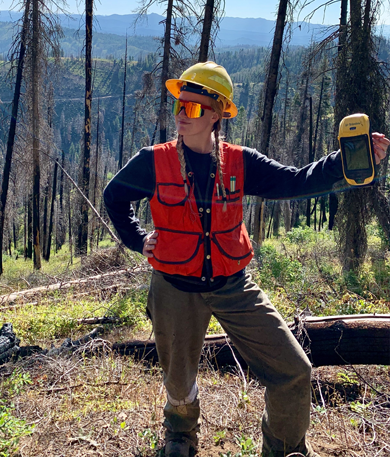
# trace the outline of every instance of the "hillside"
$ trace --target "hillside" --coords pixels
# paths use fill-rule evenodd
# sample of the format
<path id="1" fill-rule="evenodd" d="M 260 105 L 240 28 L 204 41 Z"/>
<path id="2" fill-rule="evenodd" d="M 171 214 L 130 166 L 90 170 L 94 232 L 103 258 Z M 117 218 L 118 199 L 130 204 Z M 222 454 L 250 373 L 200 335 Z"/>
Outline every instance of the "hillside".
<path id="1" fill-rule="evenodd" d="M 62 57 L 58 68 L 50 70 L 54 91 L 55 112 L 54 125 L 59 147 L 71 155 L 77 154 L 82 130 L 82 122 L 84 114 L 84 60 L 76 55 L 71 57 Z M 124 38 L 117 35 L 108 35 L 100 34 L 102 38 L 112 37 L 112 48 L 107 47 L 105 42 L 99 42 L 100 37 L 98 33 L 94 50 L 102 43 L 110 54 L 111 59 L 94 59 L 94 71 L 93 113 L 96 117 L 97 101 L 99 99 L 102 121 L 101 130 L 104 134 L 104 145 L 117 154 L 121 119 L 121 110 L 124 67 L 123 58 L 113 58 L 115 42 Z M 248 119 L 256 113 L 261 86 L 265 78 L 265 68 L 269 51 L 266 47 L 237 47 L 220 48 L 216 53 L 215 60 L 226 68 L 235 84 L 234 100 L 237 105 L 244 108 Z M 130 53 L 127 77 L 127 133 L 131 130 L 135 101 L 134 94 L 142 89 L 142 80 L 144 73 L 152 71 L 156 64 L 157 54 L 150 53 L 158 46 L 155 41 L 146 37 L 132 37 L 129 41 L 133 47 Z M 291 77 L 291 96 L 295 95 L 300 83 L 300 76 L 307 49 L 302 47 L 290 47 L 284 55 L 284 67 Z M 0 99 L 3 103 L 2 109 L 3 115 L 7 116 L 8 104 L 12 99 L 12 86 L 6 77 L 9 64 L 0 66 Z M 133 152 L 141 147 L 146 136 L 151 138 L 154 128 L 154 121 L 150 117 L 147 122 L 138 124 L 139 132 L 134 139 Z M 385 62 L 390 62 L 390 48 L 388 40 L 381 40 L 378 58 Z M 149 103 L 156 105 L 159 96 L 152 91 L 158 89 L 159 79 L 155 79 L 155 88 L 148 92 L 152 97 Z M 9 121 L 0 124 L 0 140 L 5 141 Z M 285 91 L 283 81 L 279 90 L 282 95 Z M 233 129 L 240 121 L 236 119 L 231 124 Z M 140 52 L 138 59 L 130 54 Z M 277 105 L 275 109 L 281 109 L 281 105 Z"/>
<path id="2" fill-rule="evenodd" d="M 49 70 L 54 88 L 55 115 L 54 126 L 58 140 L 58 146 L 71 156 L 77 154 L 81 136 L 84 111 L 84 60 L 77 57 L 62 57 L 58 68 Z M 95 59 L 93 72 L 94 76 L 93 109 L 93 115 L 96 116 L 97 102 L 99 98 L 103 124 L 100 129 L 104 134 L 105 145 L 110 149 L 117 152 L 121 118 L 121 109 L 124 71 L 124 59 Z M 258 102 L 259 88 L 264 79 L 264 67 L 268 53 L 267 49 L 262 47 L 250 48 L 242 48 L 236 47 L 219 53 L 216 60 L 226 67 L 235 82 L 235 101 L 238 106 L 243 106 L 250 117 L 256 108 Z M 127 119 L 129 131 L 136 100 L 134 94 L 142 89 L 142 79 L 145 72 L 150 72 L 155 66 L 155 55 L 149 53 L 146 57 L 128 62 L 127 83 Z M 3 114 L 7 112 L 8 103 L 12 100 L 12 88 L 6 77 L 9 65 L 0 67 L 0 99 L 3 103 Z M 302 48 L 291 49 L 285 59 L 285 64 L 293 74 L 299 75 L 303 52 Z M 154 122 L 147 121 L 142 125 L 135 141 L 134 147 L 135 151 L 142 146 L 141 140 L 145 135 L 152 136 L 154 127 Z M 0 126 L 0 136 L 4 142 L 8 126 L 8 121 Z M 158 95 L 152 93 L 151 104 L 157 104 Z M 158 79 L 154 83 L 158 88 Z"/>
<path id="3" fill-rule="evenodd" d="M 107 33 L 99 32 L 99 26 L 94 33 L 93 40 L 93 54 L 95 58 L 119 58 L 124 55 L 126 38 L 125 36 L 112 33 Z M 68 57 L 72 56 L 76 57 L 81 55 L 84 44 L 83 30 L 81 30 L 64 27 L 63 30 L 64 37 L 60 40 L 61 54 Z M 128 37 L 128 55 L 135 60 L 140 59 L 150 53 L 155 51 L 158 45 L 155 38 L 151 36 L 142 36 L 137 35 Z M 0 60 L 6 58 L 8 54 L 16 28 L 13 22 L 0 22 Z"/>
<path id="4" fill-rule="evenodd" d="M 130 47 L 129 52 L 136 60 L 141 55 L 156 48 L 156 43 L 154 37 L 162 37 L 164 30 L 163 21 L 164 17 L 154 13 L 149 15 L 135 25 L 136 14 L 119 15 L 115 14 L 108 16 L 96 15 L 94 27 L 94 57 L 106 58 L 108 56 L 118 57 L 124 54 L 125 41 L 124 37 L 128 34 Z M 242 18 L 224 17 L 221 22 L 215 43 L 217 49 L 229 46 L 260 46 L 269 47 L 272 43 L 275 21 L 258 18 Z M 80 54 L 83 42 L 83 18 L 79 15 L 73 15 L 69 16 L 59 15 L 59 21 L 63 28 L 65 36 L 60 42 L 65 56 L 76 56 Z M 307 46 L 313 41 L 320 41 L 324 35 L 334 28 L 327 26 L 305 22 L 299 22 L 291 24 L 290 46 Z M 12 35 L 9 31 L 13 23 L 21 18 L 21 12 L 0 11 L 0 54 L 7 54 L 10 46 Z M 378 29 L 378 33 L 386 37 L 390 37 L 390 26 L 384 26 Z M 77 36 L 78 30 L 82 30 L 81 35 Z"/>

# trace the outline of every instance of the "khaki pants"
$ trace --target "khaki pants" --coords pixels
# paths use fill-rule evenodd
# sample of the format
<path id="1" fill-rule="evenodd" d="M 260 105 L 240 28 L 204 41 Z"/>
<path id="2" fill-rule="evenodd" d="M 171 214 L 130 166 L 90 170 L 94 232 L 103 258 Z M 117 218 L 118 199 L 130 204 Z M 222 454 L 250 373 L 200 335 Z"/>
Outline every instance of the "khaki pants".
<path id="1" fill-rule="evenodd" d="M 226 285 L 217 291 L 205 293 L 189 293 L 178 290 L 165 280 L 161 272 L 153 271 L 148 301 L 148 310 L 152 319 L 159 361 L 164 373 L 164 383 L 169 397 L 175 400 L 175 407 L 169 401 L 165 409 L 165 425 L 170 433 L 185 433 L 190 439 L 196 434 L 199 412 L 199 406 L 192 403 L 194 399 L 189 397 L 196 384 L 199 360 L 208 324 L 212 314 L 216 317 L 242 356 L 255 374 L 266 388 L 265 398 L 266 406 L 263 416 L 263 439 L 269 449 L 277 451 L 290 452 L 304 445 L 305 433 L 309 425 L 310 403 L 310 384 L 311 364 L 280 315 L 271 304 L 268 298 L 251 279 L 250 274 L 229 278 Z"/>

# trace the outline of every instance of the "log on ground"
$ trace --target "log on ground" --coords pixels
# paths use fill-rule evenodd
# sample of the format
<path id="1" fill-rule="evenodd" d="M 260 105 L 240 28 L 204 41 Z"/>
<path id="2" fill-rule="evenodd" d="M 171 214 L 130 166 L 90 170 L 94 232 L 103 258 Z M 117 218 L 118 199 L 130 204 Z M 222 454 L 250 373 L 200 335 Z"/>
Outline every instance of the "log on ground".
<path id="1" fill-rule="evenodd" d="M 307 353 L 314 366 L 359 364 L 384 365 L 390 365 L 390 315 L 351 315 L 347 316 L 332 316 L 321 318 L 308 317 L 303 324 L 303 332 L 299 331 L 300 324 L 293 326 L 293 332 Z"/>
<path id="2" fill-rule="evenodd" d="M 304 319 L 297 318 L 294 323 L 289 325 L 294 335 L 304 349 L 314 366 L 361 364 L 373 364 L 390 365 L 390 315 L 351 315 L 349 316 L 332 316 L 320 318 L 308 317 Z M 236 365 L 235 357 L 244 370 L 248 367 L 234 346 L 225 335 L 206 336 L 202 354 L 202 362 L 210 363 L 217 368 Z M 115 343 L 112 350 L 123 355 L 132 355 L 139 359 L 153 363 L 157 362 L 158 358 L 154 340 L 146 341 L 132 341 L 125 343 Z"/>

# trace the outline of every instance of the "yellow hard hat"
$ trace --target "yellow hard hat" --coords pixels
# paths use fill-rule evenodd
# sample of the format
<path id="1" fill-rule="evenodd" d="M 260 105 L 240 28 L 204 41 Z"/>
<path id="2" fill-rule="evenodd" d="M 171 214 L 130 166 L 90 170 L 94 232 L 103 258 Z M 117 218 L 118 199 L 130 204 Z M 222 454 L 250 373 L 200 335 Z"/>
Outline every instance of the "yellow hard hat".
<path id="1" fill-rule="evenodd" d="M 202 63 L 198 63 L 192 66 L 183 72 L 179 79 L 170 79 L 166 81 L 166 86 L 168 90 L 175 98 L 179 98 L 180 92 L 184 90 L 209 96 L 215 99 L 222 99 L 224 106 L 223 118 L 232 118 L 236 116 L 238 112 L 237 108 L 233 102 L 233 85 L 230 77 L 225 68 L 211 61 Z M 192 84 L 199 86 L 199 89 L 193 89 Z M 190 86 L 186 83 L 192 83 Z"/>

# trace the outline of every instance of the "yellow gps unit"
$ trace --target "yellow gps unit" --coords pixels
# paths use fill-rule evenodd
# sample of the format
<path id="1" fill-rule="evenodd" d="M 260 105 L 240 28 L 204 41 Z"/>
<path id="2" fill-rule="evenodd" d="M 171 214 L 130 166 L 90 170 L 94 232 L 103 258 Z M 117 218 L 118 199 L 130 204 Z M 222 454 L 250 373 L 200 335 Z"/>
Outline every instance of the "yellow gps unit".
<path id="1" fill-rule="evenodd" d="M 371 183 L 374 179 L 376 170 L 375 163 L 374 151 L 371 134 L 369 117 L 365 114 L 358 113 L 346 117 L 340 122 L 338 138 L 340 146 L 344 177 L 349 184 L 355 186 L 363 186 Z"/>

